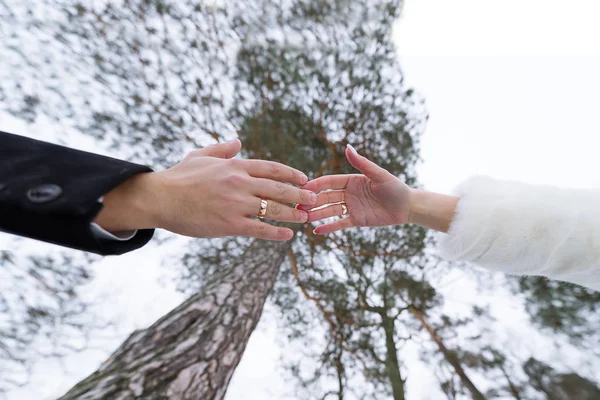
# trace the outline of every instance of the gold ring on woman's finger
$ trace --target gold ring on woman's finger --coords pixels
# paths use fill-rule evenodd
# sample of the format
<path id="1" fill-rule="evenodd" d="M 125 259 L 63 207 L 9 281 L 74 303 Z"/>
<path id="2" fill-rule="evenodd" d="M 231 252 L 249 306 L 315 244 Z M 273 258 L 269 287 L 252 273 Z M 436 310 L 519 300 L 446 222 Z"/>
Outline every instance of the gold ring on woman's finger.
<path id="1" fill-rule="evenodd" d="M 344 216 L 348 214 L 348 209 L 346 204 L 345 203 L 341 203 L 342 212 L 342 216 Z"/>

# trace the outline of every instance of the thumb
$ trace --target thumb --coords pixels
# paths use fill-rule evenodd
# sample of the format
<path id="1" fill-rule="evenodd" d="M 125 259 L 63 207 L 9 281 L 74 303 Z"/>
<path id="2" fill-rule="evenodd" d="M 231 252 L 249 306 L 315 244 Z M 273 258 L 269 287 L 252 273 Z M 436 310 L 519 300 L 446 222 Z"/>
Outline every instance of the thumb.
<path id="1" fill-rule="evenodd" d="M 358 153 L 350 144 L 347 144 L 346 155 L 349 162 L 352 166 L 360 171 L 367 177 L 375 183 L 382 183 L 387 181 L 393 176 L 386 170 L 380 167 L 375 163 L 360 155 Z"/>
<path id="2" fill-rule="evenodd" d="M 201 149 L 196 151 L 196 155 L 214 157 L 226 159 L 232 158 L 239 153 L 242 145 L 239 139 L 234 140 L 229 142 L 212 145 Z"/>

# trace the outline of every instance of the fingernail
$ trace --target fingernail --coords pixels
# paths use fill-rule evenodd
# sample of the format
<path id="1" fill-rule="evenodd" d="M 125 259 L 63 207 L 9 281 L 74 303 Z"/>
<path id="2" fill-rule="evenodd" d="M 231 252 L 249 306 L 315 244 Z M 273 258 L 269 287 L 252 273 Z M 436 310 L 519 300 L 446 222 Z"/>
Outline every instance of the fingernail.
<path id="1" fill-rule="evenodd" d="M 318 236 L 319 233 L 317 231 L 318 228 L 316 228 L 313 230 L 313 234 L 317 234 Z"/>
<path id="2" fill-rule="evenodd" d="M 308 182 L 308 178 L 306 174 L 302 174 L 302 180 L 303 184 L 307 183 Z"/>
<path id="3" fill-rule="evenodd" d="M 300 211 L 299 213 L 300 217 L 300 221 L 302 222 L 306 222 L 308 219 L 308 213 L 304 211 Z"/>
<path id="4" fill-rule="evenodd" d="M 347 148 L 351 150 L 354 154 L 359 155 L 357 151 L 352 145 L 348 144 L 347 143 Z"/>
<path id="5" fill-rule="evenodd" d="M 309 202 L 312 204 L 316 204 L 318 200 L 317 195 L 315 193 L 311 193 L 309 196 Z"/>

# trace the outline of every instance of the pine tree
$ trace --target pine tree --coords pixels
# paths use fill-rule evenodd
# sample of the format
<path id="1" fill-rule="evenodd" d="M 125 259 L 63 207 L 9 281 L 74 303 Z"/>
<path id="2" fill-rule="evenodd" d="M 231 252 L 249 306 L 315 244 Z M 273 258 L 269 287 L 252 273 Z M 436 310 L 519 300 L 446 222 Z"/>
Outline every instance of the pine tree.
<path id="1" fill-rule="evenodd" d="M 548 400 L 592 400 L 600 398 L 600 387 L 595 383 L 574 373 L 560 373 L 556 371 L 548 365 L 535 359 L 531 358 L 524 363 L 523 367 L 533 387 L 546 395 Z"/>
<path id="2" fill-rule="evenodd" d="M 199 292 L 160 319 L 149 328 L 134 332 L 108 360 L 94 373 L 79 383 L 60 399 L 125 399 L 129 398 L 158 399 L 203 399 L 210 400 L 223 398 L 234 371 L 242 356 L 249 338 L 260 318 L 265 301 L 273 286 L 288 244 L 284 242 L 269 243 L 256 240 L 230 267 L 215 273 Z"/>
<path id="3" fill-rule="evenodd" d="M 0 79 L 0 95 L 6 110 L 31 121 L 39 113 L 62 119 L 135 159 L 163 167 L 180 158 L 186 149 L 238 135 L 244 144 L 244 156 L 282 161 L 315 177 L 326 174 L 354 172 L 344 160 L 343 151 L 347 142 L 412 186 L 418 186 L 415 168 L 419 158 L 419 136 L 426 118 L 419 97 L 405 85 L 391 37 L 392 26 L 402 7 L 401 0 L 313 0 L 197 3 L 190 1 L 152 0 L 124 0 L 120 3 L 83 2 L 65 5 L 57 0 L 42 0 L 33 7 L 14 0 L 2 0 L 0 14 L 12 23 L 0 27 L 12 60 L 11 79 Z M 241 238 L 191 242 L 183 260 L 181 287 L 193 297 L 145 331 L 135 332 L 98 372 L 74 387 L 64 398 L 115 398 L 154 393 L 162 398 L 222 398 L 228 382 L 279 271 L 274 300 L 282 309 L 283 329 L 293 338 L 311 338 L 311 329 L 324 335 L 306 348 L 316 365 L 308 374 L 301 361 L 290 368 L 301 386 L 309 390 L 309 398 L 405 398 L 411 367 L 402 357 L 402 347 L 416 344 L 439 377 L 441 390 L 450 398 L 493 398 L 497 392 L 522 397 L 524 382 L 514 365 L 521 365 L 523 360 L 501 361 L 505 351 L 489 356 L 490 337 L 473 340 L 462 331 L 475 330 L 488 323 L 476 308 L 461 316 L 446 314 L 446 300 L 436 284 L 436 277 L 451 269 L 427 251 L 432 242 L 423 229 L 411 226 L 349 231 L 327 238 L 315 236 L 308 225 L 300 228 L 289 248 Z M 213 334 L 229 324 L 227 303 L 207 309 L 214 320 L 192 310 L 207 303 L 211 293 L 224 291 L 235 283 L 242 285 L 239 295 L 253 304 L 253 311 L 238 321 L 243 333 L 226 342 L 236 349 L 219 347 L 215 353 L 177 352 L 192 342 L 197 349 L 210 348 L 221 335 Z M 570 328 L 589 333 L 587 319 L 597 299 L 579 296 L 571 289 L 551 299 L 521 288 L 531 302 L 527 308 L 533 316 L 556 312 L 556 301 L 564 303 L 561 312 L 576 309 L 578 300 L 590 301 Z M 54 38 L 33 52 L 19 51 L 18 43 L 40 36 Z M 255 265 L 269 277 L 266 286 L 243 281 Z M 231 359 L 216 375 L 207 367 L 222 359 Z M 34 71 L 38 86 L 18 83 L 32 81 L 27 71 Z M 254 258 L 253 254 L 269 254 L 269 259 Z M 503 379 L 485 379 L 498 372 Z"/>
<path id="4" fill-rule="evenodd" d="M 516 279 L 511 279 L 510 283 L 514 292 L 525 297 L 525 306 L 533 324 L 543 331 L 553 335 L 558 335 L 565 338 L 574 345 L 600 356 L 600 351 L 597 344 L 600 340 L 600 333 L 596 327 L 600 325 L 600 293 L 576 285 L 558 281 L 552 281 L 542 277 L 524 277 Z"/>

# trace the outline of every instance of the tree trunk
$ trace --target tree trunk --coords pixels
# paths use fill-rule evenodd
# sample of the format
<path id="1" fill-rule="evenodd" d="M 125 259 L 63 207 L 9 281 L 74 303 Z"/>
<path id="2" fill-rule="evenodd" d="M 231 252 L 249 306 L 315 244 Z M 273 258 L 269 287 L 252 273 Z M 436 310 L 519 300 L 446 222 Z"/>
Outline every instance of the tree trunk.
<path id="1" fill-rule="evenodd" d="M 336 356 L 336 368 L 338 384 L 338 400 L 344 400 L 344 365 L 342 359 L 343 351 L 341 348 Z"/>
<path id="2" fill-rule="evenodd" d="M 402 379 L 394 337 L 395 329 L 394 325 L 395 320 L 385 315 L 382 315 L 382 324 L 385 332 L 386 342 L 386 372 L 391 384 L 393 397 L 394 400 L 405 400 L 404 384 L 406 382 Z"/>
<path id="3" fill-rule="evenodd" d="M 512 395 L 515 399 L 516 400 L 522 400 L 521 396 L 520 395 L 520 391 L 511 380 L 509 375 L 503 366 L 499 366 L 503 374 L 507 380 L 509 386 L 509 390 Z"/>
<path id="4" fill-rule="evenodd" d="M 485 400 L 485 396 L 480 392 L 466 374 L 461 365 L 454 355 L 448 350 L 441 339 L 436 333 L 434 329 L 429 325 L 420 311 L 411 306 L 409 308 L 413 315 L 420 321 L 422 325 L 428 332 L 441 351 L 445 358 L 452 366 L 457 374 L 460 378 L 463 385 L 468 389 L 472 396 L 472 399 L 477 400 Z"/>
<path id="5" fill-rule="evenodd" d="M 98 370 L 75 386 L 59 400 L 75 399 L 82 400 L 89 399 L 200 400 L 222 400 L 232 375 L 242 356 L 250 336 L 259 321 L 265 301 L 272 288 L 290 242 L 268 242 L 256 240 L 232 267 L 220 272 L 196 294 L 147 329 L 134 332 L 121 346 Z"/>

